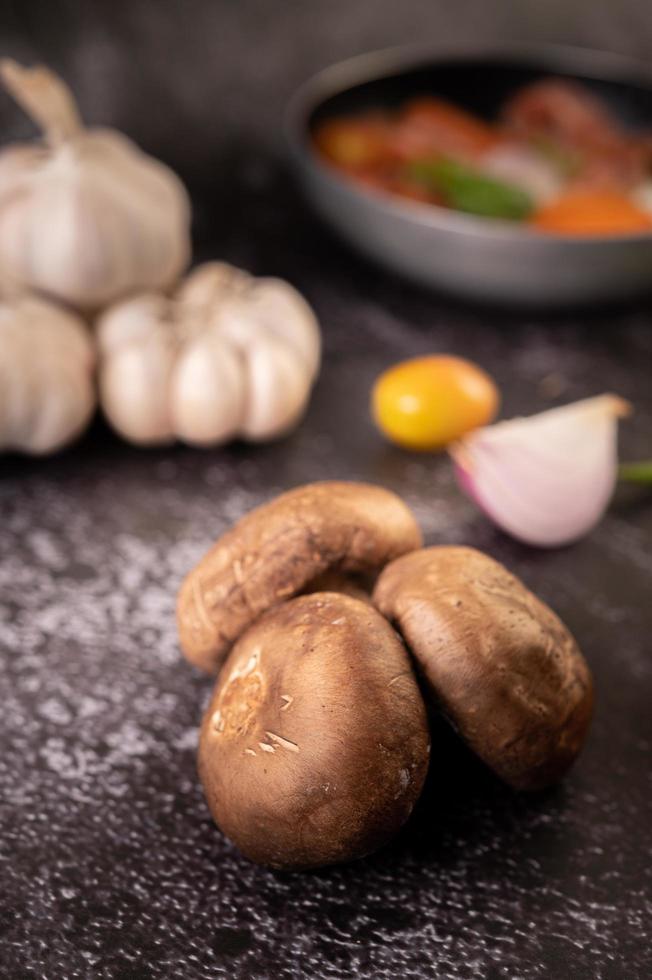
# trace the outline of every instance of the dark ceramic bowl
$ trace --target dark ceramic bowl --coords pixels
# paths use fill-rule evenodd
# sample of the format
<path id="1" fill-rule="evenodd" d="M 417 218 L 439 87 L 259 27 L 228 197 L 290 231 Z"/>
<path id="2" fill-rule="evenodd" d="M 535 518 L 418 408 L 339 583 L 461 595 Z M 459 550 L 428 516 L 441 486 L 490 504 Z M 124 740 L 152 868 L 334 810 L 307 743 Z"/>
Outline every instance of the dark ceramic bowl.
<path id="1" fill-rule="evenodd" d="M 472 216 L 367 189 L 347 179 L 321 159 L 313 146 L 312 131 L 324 119 L 373 107 L 392 107 L 417 94 L 435 93 L 489 120 L 512 92 L 527 83 L 551 75 L 580 81 L 606 102 L 627 126 L 652 130 L 652 71 L 641 63 L 610 54 L 563 47 L 506 45 L 447 50 L 402 48 L 357 57 L 329 68 L 304 84 L 288 108 L 287 129 L 293 159 L 305 191 L 318 212 L 351 243 L 386 266 L 425 284 L 472 298 L 550 306 L 621 299 L 652 290 L 652 232 L 596 238 L 546 235 L 524 225 Z"/>

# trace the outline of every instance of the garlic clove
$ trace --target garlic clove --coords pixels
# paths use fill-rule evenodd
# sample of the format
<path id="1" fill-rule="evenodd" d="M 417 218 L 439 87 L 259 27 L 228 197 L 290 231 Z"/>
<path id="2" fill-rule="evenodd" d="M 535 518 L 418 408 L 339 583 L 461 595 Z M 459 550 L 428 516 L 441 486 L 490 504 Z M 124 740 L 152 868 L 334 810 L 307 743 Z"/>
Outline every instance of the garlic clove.
<path id="1" fill-rule="evenodd" d="M 245 409 L 246 390 L 241 359 L 229 344 L 213 333 L 206 333 L 187 345 L 175 367 L 170 389 L 171 415 L 173 429 L 179 437 L 188 443 L 200 446 L 218 445 L 236 436 L 240 428 Z"/>
<path id="2" fill-rule="evenodd" d="M 617 420 L 628 412 L 628 404 L 615 395 L 603 395 L 544 412 L 528 418 L 518 418 L 474 431 L 450 448 L 461 487 L 496 524 L 514 537 L 526 543 L 543 547 L 561 546 L 582 537 L 600 520 L 611 498 L 617 477 Z"/>
<path id="3" fill-rule="evenodd" d="M 29 296 L 0 306 L 0 449 L 12 449 L 35 454 L 54 452 L 78 436 L 88 423 L 95 407 L 95 393 L 93 381 L 94 356 L 92 344 L 84 323 L 74 314 Z"/>
<path id="4" fill-rule="evenodd" d="M 172 442 L 175 436 L 171 421 L 168 400 L 168 389 L 174 361 L 173 354 L 166 343 L 152 342 L 143 350 L 131 345 L 107 361 L 100 374 L 100 392 L 103 409 L 112 427 L 130 441 L 140 445 L 157 445 Z"/>
<path id="5" fill-rule="evenodd" d="M 226 299 L 231 299 L 247 290 L 254 279 L 250 274 L 225 262 L 211 261 L 200 264 L 190 272 L 176 292 L 176 299 L 180 305 L 186 309 L 200 311 L 206 315 L 211 315 L 212 311 Z"/>
<path id="6" fill-rule="evenodd" d="M 259 441 L 280 437 L 295 425 L 306 408 L 311 386 L 311 379 L 298 355 L 284 343 L 272 336 L 261 336 L 246 354 L 248 401 L 241 431 L 245 438 L 252 441 Z"/>
<path id="7" fill-rule="evenodd" d="M 22 329 L 25 325 L 19 312 L 13 306 L 2 304 L 0 308 L 0 336 L 2 347 L 0 354 L 0 390 L 3 396 L 0 408 L 0 450 L 30 451 L 32 418 L 37 408 L 37 402 L 41 397 L 39 390 L 39 373 L 30 355 L 30 344 L 34 339 L 35 329 Z"/>
<path id="8" fill-rule="evenodd" d="M 286 343 L 300 354 L 313 378 L 318 370 L 321 346 L 320 330 L 315 314 L 307 302 L 295 288 L 283 280 L 270 277 L 258 279 L 245 272 L 223 262 L 208 262 L 199 266 L 190 274 L 177 292 L 176 299 L 184 308 L 197 310 L 209 318 L 212 324 L 218 324 L 223 335 L 240 348 L 244 348 L 252 339 L 255 333 L 263 331 L 271 333 Z"/>
<path id="9" fill-rule="evenodd" d="M 39 396 L 35 401 L 35 411 L 31 421 L 30 450 L 34 453 L 52 452 L 80 435 L 89 422 L 95 408 L 96 400 L 94 380 L 95 356 L 86 326 L 66 311 L 28 299 L 22 304 L 30 317 L 40 316 L 41 348 L 43 359 L 37 382 Z M 48 396 L 45 378 L 52 370 L 57 372 L 56 397 Z"/>
<path id="10" fill-rule="evenodd" d="M 97 325 L 98 341 L 102 357 L 99 379 L 100 396 L 103 409 L 112 427 L 130 441 L 143 445 L 165 444 L 175 438 L 169 404 L 169 389 L 176 355 L 174 334 L 163 315 L 167 307 L 165 299 L 157 295 L 145 295 L 119 305 L 102 316 Z"/>
<path id="11" fill-rule="evenodd" d="M 319 366 L 321 350 L 321 337 L 317 319 L 311 307 L 299 292 L 288 283 L 280 279 L 270 277 L 255 280 L 246 297 L 248 315 L 265 330 L 285 343 L 301 356 L 310 374 L 311 379 L 316 376 Z"/>
<path id="12" fill-rule="evenodd" d="M 277 279 L 257 279 L 224 263 L 213 262 L 197 267 L 176 295 L 183 310 L 192 309 L 206 318 L 212 330 L 240 354 L 242 364 L 246 366 L 246 383 L 247 401 L 241 421 L 240 432 L 246 439 L 257 441 L 280 436 L 295 424 L 305 408 L 312 380 L 318 369 L 320 354 L 320 331 L 314 313 L 302 296 L 289 284 Z"/>
<path id="13" fill-rule="evenodd" d="M 162 324 L 169 323 L 171 314 L 169 298 L 157 293 L 145 293 L 122 302 L 104 312 L 96 321 L 96 335 L 100 352 L 103 356 L 109 356 L 118 352 L 123 345 L 146 343 L 154 335 L 158 334 Z M 172 327 L 169 332 L 172 339 Z"/>
<path id="14" fill-rule="evenodd" d="M 244 354 L 263 337 L 267 334 L 265 329 L 251 312 L 249 300 L 249 291 L 242 295 L 233 295 L 223 299 L 211 308 L 208 317 L 210 328 L 216 332 L 237 351 Z"/>
<path id="15" fill-rule="evenodd" d="M 71 363 L 62 367 L 57 380 L 57 398 L 40 397 L 35 402 L 35 410 L 30 420 L 29 449 L 34 454 L 43 454 L 55 451 L 81 434 L 91 417 L 95 404 L 95 395 L 91 375 L 85 376 L 84 383 L 80 384 L 78 373 Z"/>

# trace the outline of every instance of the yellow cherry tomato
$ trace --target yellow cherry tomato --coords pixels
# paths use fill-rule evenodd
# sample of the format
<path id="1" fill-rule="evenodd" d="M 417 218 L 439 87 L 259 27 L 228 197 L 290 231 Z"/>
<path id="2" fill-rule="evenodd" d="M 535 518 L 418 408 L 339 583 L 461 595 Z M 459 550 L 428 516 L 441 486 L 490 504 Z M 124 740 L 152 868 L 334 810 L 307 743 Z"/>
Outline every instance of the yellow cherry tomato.
<path id="1" fill-rule="evenodd" d="M 408 360 L 397 364 L 385 371 L 375 382 L 372 392 L 372 414 L 378 426 L 388 439 L 405 448 L 424 451 L 441 449 L 474 428 L 488 424 L 495 417 L 499 403 L 499 393 L 492 379 L 477 365 L 456 356 L 433 355 Z"/>

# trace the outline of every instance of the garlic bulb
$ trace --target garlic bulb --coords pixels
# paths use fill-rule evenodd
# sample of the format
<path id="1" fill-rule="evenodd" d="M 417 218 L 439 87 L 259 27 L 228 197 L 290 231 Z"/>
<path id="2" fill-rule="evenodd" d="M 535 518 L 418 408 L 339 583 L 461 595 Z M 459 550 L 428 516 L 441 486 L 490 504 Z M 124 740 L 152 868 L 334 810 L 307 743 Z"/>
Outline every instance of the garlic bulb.
<path id="1" fill-rule="evenodd" d="M 475 430 L 451 447 L 450 453 L 454 461 L 460 486 L 497 525 L 517 539 L 532 545 L 552 547 L 568 544 L 588 533 L 601 518 L 609 503 L 617 478 L 617 420 L 629 411 L 629 404 L 615 395 L 606 394 L 546 411 L 528 418 L 518 418 Z"/>
<path id="2" fill-rule="evenodd" d="M 176 438 L 195 445 L 216 445 L 238 436 L 253 441 L 270 439 L 286 433 L 303 414 L 320 361 L 320 338 L 317 320 L 303 297 L 285 281 L 271 278 L 257 279 L 224 263 L 210 262 L 196 268 L 171 298 L 152 293 L 142 294 L 112 307 L 98 319 L 98 338 L 100 350 L 100 397 L 104 411 L 114 428 L 131 442 L 146 444 L 169 442 Z"/>
<path id="3" fill-rule="evenodd" d="M 81 433 L 92 415 L 95 405 L 93 344 L 84 323 L 76 315 L 36 298 L 26 297 L 0 304 L 0 450 L 18 450 L 34 454 L 44 454 L 57 450 Z"/>
<path id="4" fill-rule="evenodd" d="M 134 290 L 166 287 L 178 277 L 190 258 L 190 208 L 187 193 L 177 176 L 161 163 L 144 154 L 127 137 L 108 129 L 83 129 L 72 95 L 63 82 L 45 67 L 27 69 L 5 59 L 0 64 L 0 77 L 11 94 L 44 130 L 44 144 L 15 144 L 0 152 L 0 278 L 16 289 L 41 291 L 81 309 L 98 307 Z"/>

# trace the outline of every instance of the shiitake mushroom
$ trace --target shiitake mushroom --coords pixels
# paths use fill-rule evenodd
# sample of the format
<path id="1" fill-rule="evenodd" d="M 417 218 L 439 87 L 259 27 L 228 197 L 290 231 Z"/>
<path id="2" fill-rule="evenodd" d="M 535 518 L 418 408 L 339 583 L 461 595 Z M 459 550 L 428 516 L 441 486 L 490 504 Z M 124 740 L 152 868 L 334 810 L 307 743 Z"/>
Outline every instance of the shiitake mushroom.
<path id="1" fill-rule="evenodd" d="M 372 597 L 378 609 L 398 628 L 414 657 L 433 703 L 444 713 L 471 749 L 501 778 L 516 789 L 537 790 L 557 781 L 574 761 L 584 741 L 591 718 L 593 697 L 591 673 L 571 634 L 555 614 L 504 567 L 481 552 L 467 547 L 433 547 L 411 552 L 387 565 L 379 577 Z"/>
<path id="2" fill-rule="evenodd" d="M 250 513 L 223 536 L 183 583 L 178 604 L 179 635 L 187 658 L 214 671 L 226 658 L 202 725 L 198 766 L 209 807 L 220 829 L 252 860 L 280 869 L 311 868 L 359 857 L 381 846 L 400 828 L 418 799 L 427 770 L 429 738 L 423 694 L 450 722 L 470 748 L 502 779 L 518 790 L 538 790 L 559 779 L 574 761 L 585 739 L 592 712 L 592 677 L 574 639 L 554 613 L 501 565 L 475 549 L 460 547 L 419 548 L 422 536 L 410 511 L 394 493 L 364 484 L 330 482 L 299 487 Z"/>
<path id="3" fill-rule="evenodd" d="M 421 792 L 429 757 L 429 735 L 425 708 L 406 650 L 390 625 L 371 605 L 346 595 L 327 592 L 301 596 L 276 607 L 254 623 L 235 644 L 221 672 L 200 733 L 199 772 L 209 806 L 217 824 L 249 859 L 279 869 L 305 869 L 362 857 L 384 844 L 404 824 Z"/>
<path id="4" fill-rule="evenodd" d="M 253 510 L 224 534 L 185 579 L 178 596 L 177 617 L 181 647 L 188 660 L 208 671 L 217 671 L 233 643 L 261 614 L 283 600 L 312 589 L 311 583 L 330 570 L 344 575 L 373 576 L 389 561 L 422 545 L 422 534 L 410 510 L 400 498 L 382 487 L 361 483 L 328 481 L 298 487 Z"/>

